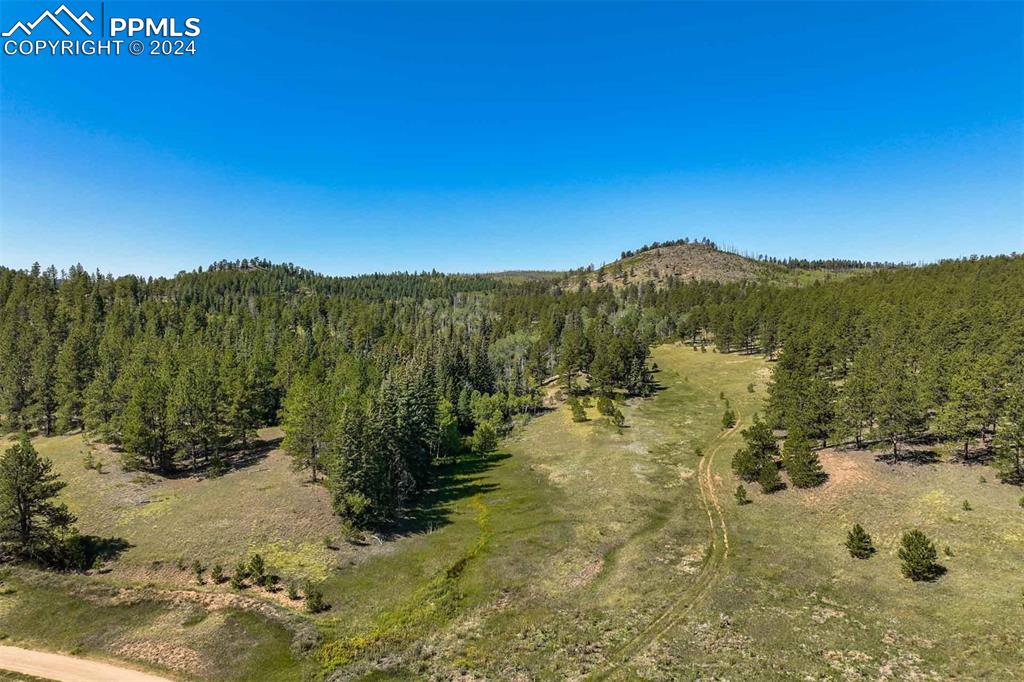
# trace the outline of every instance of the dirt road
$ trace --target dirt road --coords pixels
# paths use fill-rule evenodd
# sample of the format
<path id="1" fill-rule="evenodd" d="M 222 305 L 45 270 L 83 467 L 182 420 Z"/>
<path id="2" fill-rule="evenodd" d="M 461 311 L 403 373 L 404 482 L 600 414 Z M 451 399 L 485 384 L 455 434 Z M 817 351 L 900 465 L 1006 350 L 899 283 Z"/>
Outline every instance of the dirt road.
<path id="1" fill-rule="evenodd" d="M 714 459 L 730 434 L 737 431 L 741 425 L 738 420 L 735 425 L 716 437 L 716 444 L 698 465 L 698 479 L 701 498 L 709 519 L 710 533 L 710 544 L 708 556 L 696 581 L 687 588 L 653 621 L 611 655 L 607 665 L 588 676 L 589 680 L 603 680 L 620 672 L 633 656 L 653 644 L 668 630 L 688 615 L 708 592 L 720 575 L 724 561 L 729 556 L 729 536 L 721 506 L 717 496 L 713 467 Z"/>
<path id="2" fill-rule="evenodd" d="M 0 669 L 6 670 L 62 682 L 171 682 L 166 678 L 109 664 L 71 656 L 37 651 L 8 646 L 0 646 Z"/>

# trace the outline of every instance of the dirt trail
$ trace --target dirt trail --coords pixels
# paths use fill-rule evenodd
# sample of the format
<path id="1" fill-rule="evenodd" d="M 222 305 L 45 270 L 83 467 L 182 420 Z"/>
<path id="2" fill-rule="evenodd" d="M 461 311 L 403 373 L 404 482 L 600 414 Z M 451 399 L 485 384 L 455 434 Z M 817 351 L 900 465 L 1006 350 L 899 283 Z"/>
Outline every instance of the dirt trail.
<path id="1" fill-rule="evenodd" d="M 738 419 L 736 424 L 716 437 L 717 443 L 700 462 L 698 468 L 698 480 L 702 502 L 708 516 L 711 536 L 709 553 L 696 580 L 688 587 L 654 620 L 632 638 L 611 654 L 606 667 L 591 674 L 588 679 L 602 680 L 612 675 L 634 656 L 653 644 L 668 630 L 687 615 L 717 581 L 723 564 L 729 553 L 729 537 L 722 510 L 716 491 L 713 469 L 714 459 L 729 436 L 741 427 Z"/>
<path id="2" fill-rule="evenodd" d="M 71 656 L 31 650 L 8 646 L 0 646 L 0 669 L 62 682 L 170 682 L 169 678 L 161 677 L 131 669 L 91 660 Z"/>

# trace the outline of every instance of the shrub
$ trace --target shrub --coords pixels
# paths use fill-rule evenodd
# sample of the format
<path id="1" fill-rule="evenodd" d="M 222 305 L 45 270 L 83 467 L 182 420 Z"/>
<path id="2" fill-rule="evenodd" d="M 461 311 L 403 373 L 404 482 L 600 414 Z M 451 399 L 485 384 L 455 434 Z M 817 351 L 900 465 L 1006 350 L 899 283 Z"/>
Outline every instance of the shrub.
<path id="1" fill-rule="evenodd" d="M 203 575 L 206 569 L 201 562 L 197 559 L 192 562 L 191 569 L 195 577 L 196 582 L 199 584 L 204 584 Z"/>
<path id="2" fill-rule="evenodd" d="M 211 455 L 209 465 L 207 471 L 209 477 L 219 477 L 228 472 L 228 466 L 223 456 L 219 452 L 215 452 Z"/>
<path id="3" fill-rule="evenodd" d="M 735 498 L 738 505 L 742 506 L 750 503 L 750 500 L 748 499 L 745 487 L 741 483 L 737 488 L 735 492 Z"/>
<path id="4" fill-rule="evenodd" d="M 300 595 L 298 583 L 294 579 L 287 582 L 287 594 L 288 598 L 294 601 L 299 599 Z"/>
<path id="5" fill-rule="evenodd" d="M 324 600 L 322 592 L 316 587 L 309 583 L 305 584 L 305 606 L 308 612 L 313 613 L 319 613 L 326 610 L 328 606 Z"/>
<path id="6" fill-rule="evenodd" d="M 256 582 L 260 582 L 264 575 L 266 568 L 264 560 L 260 554 L 253 554 L 248 563 L 248 575 L 252 577 Z"/>
<path id="7" fill-rule="evenodd" d="M 249 575 L 249 570 L 248 563 L 244 561 L 239 561 L 236 565 L 234 572 L 230 579 L 231 588 L 240 589 L 244 588 L 245 584 L 244 584 Z"/>
<path id="8" fill-rule="evenodd" d="M 859 559 L 868 559 L 875 551 L 870 535 L 866 532 L 860 524 L 855 524 L 848 533 L 845 545 L 850 553 L 851 557 Z"/>
<path id="9" fill-rule="evenodd" d="M 968 500 L 965 499 L 962 504 L 962 509 L 965 511 L 970 511 L 973 509 L 972 508 Z"/>
<path id="10" fill-rule="evenodd" d="M 212 568 L 210 574 L 211 578 L 215 584 L 221 584 L 225 579 L 223 567 L 219 564 L 215 564 Z"/>
<path id="11" fill-rule="evenodd" d="M 722 422 L 723 428 L 727 429 L 731 429 L 735 426 L 737 422 L 737 418 L 735 412 L 728 406 L 723 413 Z"/>
<path id="12" fill-rule="evenodd" d="M 596 402 L 596 406 L 599 413 L 605 416 L 612 416 L 617 410 L 612 400 L 605 396 L 599 396 Z"/>
<path id="13" fill-rule="evenodd" d="M 489 421 L 484 421 L 477 425 L 471 437 L 471 448 L 479 454 L 486 454 L 492 452 L 497 448 L 498 440 L 497 432 L 493 424 Z"/>
<path id="14" fill-rule="evenodd" d="M 703 456 L 703 450 L 702 446 L 698 445 L 695 445 L 693 449 L 694 449 L 694 452 L 695 456 L 699 458 Z"/>
<path id="15" fill-rule="evenodd" d="M 572 414 L 572 420 L 577 423 L 582 422 L 586 422 L 587 418 L 585 410 L 581 403 L 575 399 L 569 401 Z"/>
<path id="16" fill-rule="evenodd" d="M 613 414 L 609 417 L 611 421 L 616 427 L 621 428 L 625 425 L 625 421 L 623 413 L 615 407 Z"/>
<path id="17" fill-rule="evenodd" d="M 749 393 L 753 394 L 755 391 L 755 387 L 754 383 L 748 383 L 747 388 L 748 393 Z"/>
<path id="18" fill-rule="evenodd" d="M 915 529 L 904 534 L 902 540 L 898 555 L 902 562 L 901 570 L 904 576 L 914 581 L 933 580 L 941 574 L 942 568 L 937 562 L 937 552 L 935 546 L 922 531 Z"/>

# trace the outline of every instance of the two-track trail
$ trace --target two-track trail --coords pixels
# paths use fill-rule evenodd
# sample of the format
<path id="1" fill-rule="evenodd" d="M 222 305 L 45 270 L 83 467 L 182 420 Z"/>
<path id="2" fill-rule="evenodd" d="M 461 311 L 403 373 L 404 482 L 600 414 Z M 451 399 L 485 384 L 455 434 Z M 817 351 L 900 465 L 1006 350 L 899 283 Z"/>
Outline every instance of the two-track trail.
<path id="1" fill-rule="evenodd" d="M 678 594 L 660 615 L 630 639 L 609 655 L 606 665 L 587 677 L 593 680 L 603 680 L 613 675 L 636 655 L 652 645 L 666 632 L 686 616 L 709 592 L 720 576 L 723 565 L 729 553 L 729 536 L 722 509 L 716 490 L 713 468 L 714 460 L 731 434 L 739 428 L 741 422 L 737 421 L 736 425 L 716 436 L 713 447 L 698 465 L 698 480 L 701 499 L 709 520 L 710 543 L 707 557 L 696 580 Z"/>

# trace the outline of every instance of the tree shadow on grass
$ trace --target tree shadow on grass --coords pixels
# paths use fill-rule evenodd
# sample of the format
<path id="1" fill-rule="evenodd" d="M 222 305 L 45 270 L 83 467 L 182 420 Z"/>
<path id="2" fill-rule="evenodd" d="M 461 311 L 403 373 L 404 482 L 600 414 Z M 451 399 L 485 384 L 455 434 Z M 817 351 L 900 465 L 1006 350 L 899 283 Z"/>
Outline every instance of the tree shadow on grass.
<path id="1" fill-rule="evenodd" d="M 467 454 L 457 457 L 453 461 L 439 464 L 435 470 L 431 487 L 416 498 L 403 517 L 386 529 L 389 536 L 393 536 L 429 532 L 450 524 L 454 502 L 496 490 L 499 485 L 484 480 L 486 473 L 512 455 L 495 452 L 481 455 Z"/>
<path id="2" fill-rule="evenodd" d="M 53 557 L 54 561 L 50 563 L 58 568 L 69 570 L 83 571 L 96 567 L 99 563 L 113 561 L 119 558 L 122 553 L 131 548 L 132 544 L 123 538 L 115 537 L 104 537 L 86 534 L 78 534 L 67 540 L 62 550 Z"/>
<path id="3" fill-rule="evenodd" d="M 243 469 L 258 463 L 263 460 L 274 450 L 280 447 L 283 437 L 257 439 L 250 443 L 247 448 L 238 447 L 235 451 L 227 453 L 227 464 L 231 470 Z"/>
<path id="4" fill-rule="evenodd" d="M 913 450 L 904 450 L 899 453 L 898 457 L 894 460 L 891 450 L 884 450 L 876 452 L 875 459 L 876 461 L 891 465 L 902 464 L 909 464 L 917 466 L 935 464 L 940 462 L 941 458 L 935 450 L 929 449 L 915 449 Z"/>

